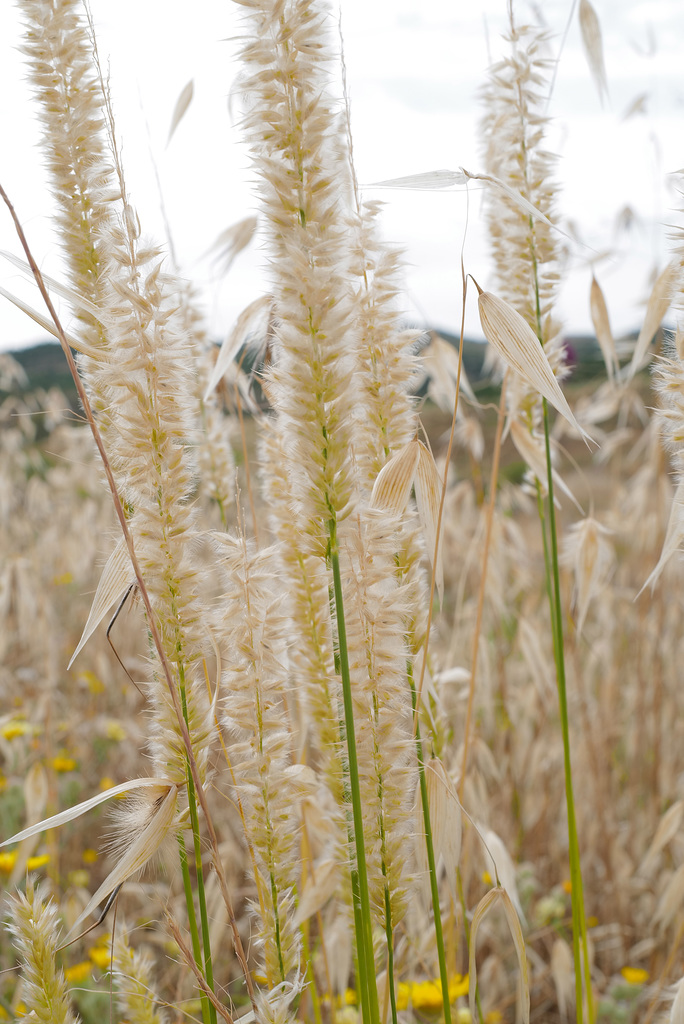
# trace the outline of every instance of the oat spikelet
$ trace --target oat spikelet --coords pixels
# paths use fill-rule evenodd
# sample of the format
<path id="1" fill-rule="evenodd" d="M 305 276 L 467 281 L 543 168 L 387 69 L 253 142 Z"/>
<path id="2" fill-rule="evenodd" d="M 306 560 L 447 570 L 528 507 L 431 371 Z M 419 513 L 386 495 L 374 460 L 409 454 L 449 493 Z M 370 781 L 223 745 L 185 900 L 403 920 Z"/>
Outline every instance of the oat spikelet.
<path id="1" fill-rule="evenodd" d="M 9 898 L 10 917 L 9 927 L 22 962 L 24 983 L 23 998 L 29 1016 L 40 1024 L 77 1024 L 79 1018 L 71 1011 L 67 985 L 63 970 L 57 967 L 56 960 L 57 949 L 60 944 L 61 927 L 57 906 L 41 888 L 36 889 L 33 879 L 29 877 L 25 895 L 20 892 Z"/>
<path id="2" fill-rule="evenodd" d="M 590 308 L 592 321 L 609 379 L 612 380 L 618 367 L 618 363 L 614 340 L 611 328 L 607 306 L 603 292 L 593 273 L 590 289 Z"/>
<path id="3" fill-rule="evenodd" d="M 610 571 L 614 561 L 614 553 L 608 537 L 611 532 L 592 517 L 588 517 L 570 526 L 565 541 L 563 561 L 573 569 L 575 582 L 573 600 L 576 612 L 578 635 L 582 631 L 590 603 L 596 597 L 607 582 Z"/>
<path id="4" fill-rule="evenodd" d="M 532 433 L 524 426 L 520 420 L 513 420 L 510 430 L 511 437 L 518 451 L 529 467 L 533 475 L 539 483 L 542 493 L 546 495 L 548 478 L 545 453 L 544 438 Z M 582 512 L 581 507 L 571 491 L 554 468 L 552 474 L 554 487 L 563 492 L 575 505 Z M 556 506 L 560 508 L 560 503 L 555 495 Z"/>
<path id="5" fill-rule="evenodd" d="M 476 936 L 485 914 L 497 902 L 501 903 L 513 940 L 520 970 L 521 994 L 521 1013 L 524 1024 L 530 1024 L 530 1000 L 529 971 L 522 931 L 516 910 L 506 889 L 498 886 L 489 890 L 481 900 L 474 913 L 471 925 L 471 936 L 469 962 L 469 999 L 471 1018 L 475 1019 L 475 1001 L 477 988 L 476 953 Z"/>
<path id="6" fill-rule="evenodd" d="M 602 33 L 598 16 L 589 0 L 580 0 L 579 9 L 579 19 L 582 39 L 588 63 L 598 91 L 601 101 L 608 95 L 607 81 L 603 53 Z"/>
<path id="7" fill-rule="evenodd" d="M 442 483 L 432 455 L 423 443 L 414 439 L 393 455 L 375 479 L 371 496 L 371 507 L 386 510 L 393 515 L 402 516 L 405 512 L 412 489 L 415 488 L 416 502 L 428 557 L 435 573 L 436 586 L 441 603 L 444 584 L 442 538 L 443 522 L 440 526 L 440 538 L 437 544 L 437 528 L 442 487 Z M 435 564 L 435 549 L 437 549 L 437 560 Z"/>
<path id="8" fill-rule="evenodd" d="M 568 421 L 579 434 L 587 440 L 591 440 L 575 418 L 559 385 L 545 351 L 539 343 L 539 339 L 527 322 L 512 306 L 491 293 L 480 291 L 478 301 L 481 324 L 486 338 L 510 367 L 515 370 L 528 386 L 547 399 Z"/>

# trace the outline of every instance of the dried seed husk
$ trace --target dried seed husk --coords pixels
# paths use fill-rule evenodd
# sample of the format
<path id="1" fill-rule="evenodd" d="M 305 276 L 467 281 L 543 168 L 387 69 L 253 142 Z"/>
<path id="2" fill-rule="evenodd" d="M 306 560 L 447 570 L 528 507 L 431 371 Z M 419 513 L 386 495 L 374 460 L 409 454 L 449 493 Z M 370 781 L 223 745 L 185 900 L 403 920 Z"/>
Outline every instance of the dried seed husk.
<path id="1" fill-rule="evenodd" d="M 603 52 L 602 37 L 599 19 L 594 8 L 588 0 L 580 0 L 579 13 L 579 19 L 582 39 L 588 63 L 598 91 L 601 102 L 608 92 Z"/>
<path id="2" fill-rule="evenodd" d="M 657 278 L 649 297 L 643 324 L 636 343 L 629 369 L 630 379 L 646 362 L 648 348 L 670 305 L 673 288 L 679 272 L 678 264 L 673 260 L 668 264 Z"/>
<path id="3" fill-rule="evenodd" d="M 603 292 L 595 276 L 593 274 L 590 289 L 590 308 L 592 321 L 609 379 L 613 380 L 617 366 L 617 359 L 614 340 L 610 323 L 607 306 Z"/>
<path id="4" fill-rule="evenodd" d="M 469 963 L 469 998 L 471 1018 L 476 1020 L 475 1005 L 477 981 L 476 956 L 476 942 L 477 932 L 486 913 L 496 901 L 501 901 L 513 940 L 520 969 L 522 1016 L 524 1024 L 529 1024 L 530 1016 L 530 1004 L 529 975 L 524 940 L 519 920 L 508 893 L 501 887 L 494 887 L 487 892 L 476 908 L 471 925 Z"/>
<path id="5" fill-rule="evenodd" d="M 71 668 L 72 664 L 108 611 L 116 601 L 121 599 L 126 590 L 135 579 L 133 568 L 125 541 L 123 536 L 117 544 L 104 567 L 82 635 L 67 667 Z"/>
<path id="6" fill-rule="evenodd" d="M 507 364 L 556 408 L 585 440 L 593 441 L 575 418 L 556 379 L 540 341 L 522 316 L 508 303 L 491 293 L 482 291 L 477 285 L 479 291 L 478 304 L 482 328 L 486 338 Z"/>

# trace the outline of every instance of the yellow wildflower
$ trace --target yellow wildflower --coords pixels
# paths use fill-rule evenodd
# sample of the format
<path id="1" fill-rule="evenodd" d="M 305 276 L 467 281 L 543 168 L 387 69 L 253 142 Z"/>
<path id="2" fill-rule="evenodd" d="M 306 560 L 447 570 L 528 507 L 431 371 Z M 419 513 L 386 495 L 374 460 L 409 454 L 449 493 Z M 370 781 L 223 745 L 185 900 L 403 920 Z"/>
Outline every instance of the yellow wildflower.
<path id="1" fill-rule="evenodd" d="M 38 869 L 50 862 L 50 855 L 46 854 L 29 857 L 27 861 L 27 868 L 29 871 Z"/>
<path id="2" fill-rule="evenodd" d="M 10 873 L 15 865 L 17 857 L 16 851 L 10 851 L 8 852 L 4 851 L 0 853 L 0 872 Z"/>
<path id="3" fill-rule="evenodd" d="M 90 873 L 84 869 L 76 869 L 69 872 L 67 877 L 70 885 L 83 888 L 87 887 L 90 879 Z"/>
<path id="4" fill-rule="evenodd" d="M 116 742 L 120 742 L 126 738 L 127 734 L 120 722 L 114 719 L 110 719 L 106 725 L 106 735 L 108 739 Z"/>
<path id="5" fill-rule="evenodd" d="M 99 781 L 99 786 L 102 793 L 106 790 L 111 790 L 112 786 L 117 784 L 109 775 L 102 775 Z M 118 793 L 114 799 L 117 800 L 126 800 L 127 794 L 123 793 Z"/>
<path id="6" fill-rule="evenodd" d="M 438 982 L 428 981 L 414 983 L 411 987 L 411 994 L 413 1006 L 417 1009 L 430 1011 L 439 1009 L 443 1004 L 441 986 Z"/>
<path id="7" fill-rule="evenodd" d="M 99 944 L 89 948 L 88 954 L 91 961 L 102 970 L 109 968 L 111 961 L 111 954 L 108 942 L 105 944 Z"/>
<path id="8" fill-rule="evenodd" d="M 85 864 L 91 864 L 95 863 L 98 859 L 98 855 L 97 851 L 91 848 L 86 848 L 83 852 L 82 859 Z"/>
<path id="9" fill-rule="evenodd" d="M 642 968 L 626 966 L 621 969 L 621 976 L 631 985 L 644 985 L 649 979 L 649 972 Z"/>
<path id="10" fill-rule="evenodd" d="M 491 875 L 488 871 L 484 871 L 482 875 L 482 880 L 485 884 L 489 885 L 493 885 L 493 880 Z"/>
<path id="11" fill-rule="evenodd" d="M 419 1010 L 428 1011 L 438 1011 L 443 1005 L 441 982 L 439 978 L 412 983 L 400 982 L 396 990 L 396 999 L 397 1009 L 401 1011 L 405 1010 L 411 1006 Z M 449 1000 L 452 1005 L 459 997 L 467 994 L 469 990 L 469 976 L 454 975 L 449 982 Z M 344 997 L 344 1006 L 357 1006 L 357 993 L 352 989 L 347 989 Z"/>
<path id="12" fill-rule="evenodd" d="M 561 885 L 563 891 L 567 894 L 571 894 L 572 890 L 572 883 L 570 879 L 564 879 Z"/>
<path id="13" fill-rule="evenodd" d="M 448 987 L 450 1002 L 454 1002 L 458 997 L 469 994 L 469 975 L 462 976 L 456 975 L 450 979 Z"/>
<path id="14" fill-rule="evenodd" d="M 59 773 L 65 773 L 73 771 L 77 768 L 77 761 L 70 757 L 61 755 L 52 759 L 52 766 L 55 771 Z"/>
<path id="15" fill-rule="evenodd" d="M 0 733 L 5 739 L 10 740 L 20 736 L 26 735 L 32 733 L 32 728 L 30 724 L 22 720 L 12 720 L 0 728 Z"/>
<path id="16" fill-rule="evenodd" d="M 65 969 L 64 973 L 67 981 L 73 983 L 79 983 L 90 977 L 92 972 L 92 965 L 91 961 L 83 961 Z"/>
<path id="17" fill-rule="evenodd" d="M 486 1014 L 485 1019 L 485 1024 L 500 1024 L 503 1020 L 503 1015 L 501 1011 L 497 1010 L 493 1010 Z"/>
<path id="18" fill-rule="evenodd" d="M 52 580 L 53 585 L 59 586 L 62 585 L 67 585 L 73 582 L 73 575 L 69 571 L 62 573 L 54 576 Z"/>
<path id="19" fill-rule="evenodd" d="M 105 686 L 96 674 L 89 670 L 86 670 L 79 672 L 78 677 L 79 681 L 83 681 L 87 683 L 88 688 L 92 694 L 99 694 L 105 691 Z"/>

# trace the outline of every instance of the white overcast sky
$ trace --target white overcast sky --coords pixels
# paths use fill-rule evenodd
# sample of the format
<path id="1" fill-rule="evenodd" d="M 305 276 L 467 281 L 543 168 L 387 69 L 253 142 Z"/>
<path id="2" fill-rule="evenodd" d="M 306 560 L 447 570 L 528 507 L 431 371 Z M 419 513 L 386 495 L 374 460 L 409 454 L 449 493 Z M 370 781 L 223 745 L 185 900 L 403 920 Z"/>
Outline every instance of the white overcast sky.
<path id="1" fill-rule="evenodd" d="M 258 244 L 240 257 L 224 280 L 206 254 L 222 230 L 256 210 L 248 156 L 229 111 L 228 96 L 239 69 L 234 39 L 240 32 L 240 7 L 229 0 L 91 0 L 102 59 L 109 61 L 116 120 L 130 192 L 145 232 L 163 242 L 164 229 L 152 159 L 157 167 L 181 271 L 199 284 L 210 333 L 221 339 L 243 306 L 267 289 Z M 612 255 L 597 266 L 616 334 L 639 325 L 650 273 L 667 258 L 669 226 L 677 222 L 678 195 L 672 173 L 684 165 L 684 6 L 680 0 L 593 0 L 603 31 L 610 101 L 602 107 L 583 56 L 576 12 L 561 57 L 550 113 L 554 119 L 548 143 L 559 154 L 560 210 L 577 228 L 587 247 L 576 247 L 569 264 L 559 310 L 568 331 L 590 331 L 588 258 L 609 249 Z M 479 95 L 491 54 L 497 58 L 505 52 L 506 0 L 341 0 L 357 174 L 362 184 L 441 168 L 482 170 L 478 137 Z M 459 258 L 467 205 L 464 193 L 368 189 L 365 193 L 384 200 L 384 237 L 406 248 L 406 309 L 415 321 L 457 332 L 461 313 Z M 38 146 L 40 130 L 25 79 L 19 13 L 11 0 L 0 0 L 0 107 L 3 143 L 0 153 L 0 181 L 16 205 L 39 263 L 48 272 L 60 276 L 59 243 L 50 226 L 51 207 Z M 479 220 L 480 192 L 471 193 L 470 219 L 465 245 L 467 269 L 482 282 L 490 277 L 486 238 Z M 19 347 L 43 338 L 41 330 L 0 296 L 0 349 Z M 538 0 L 557 53 L 573 0 Z M 165 141 L 176 100 L 190 78 L 195 82 L 195 97 L 168 148 Z M 37 307 L 39 300 L 12 267 L 1 265 L 0 283 Z M 8 216 L 0 209 L 0 249 L 19 252 Z M 628 205 L 638 218 L 630 233 L 615 234 L 616 216 Z M 645 93 L 645 112 L 625 120 L 630 103 Z M 478 335 L 477 317 L 469 309 L 465 333 Z M 515 15 L 520 23 L 529 16 L 529 4 L 518 2 Z"/>

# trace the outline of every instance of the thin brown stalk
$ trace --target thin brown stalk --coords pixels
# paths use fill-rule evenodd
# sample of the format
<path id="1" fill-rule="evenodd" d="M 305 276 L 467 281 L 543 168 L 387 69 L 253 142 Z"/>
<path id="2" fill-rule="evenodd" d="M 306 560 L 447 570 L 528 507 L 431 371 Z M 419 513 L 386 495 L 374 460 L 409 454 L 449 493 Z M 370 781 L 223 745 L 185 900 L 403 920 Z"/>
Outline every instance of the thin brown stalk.
<path id="1" fill-rule="evenodd" d="M 413 733 L 413 739 L 415 740 L 418 727 L 418 719 L 426 668 L 437 574 L 440 534 L 443 516 L 443 512 L 446 495 L 448 474 L 455 433 L 460 392 L 460 384 L 463 359 L 467 284 L 467 280 L 462 255 L 461 264 L 463 290 L 458 365 L 455 389 L 455 397 L 448 443 L 445 458 L 444 474 L 442 484 L 435 536 L 435 545 L 433 555 L 427 618 L 425 634 L 424 653 L 415 701 Z"/>
<path id="2" fill-rule="evenodd" d="M 4 189 L 0 183 L 0 196 L 10 212 L 16 231 L 37 285 L 52 319 L 80 400 L 102 462 L 118 520 L 121 527 L 147 617 L 149 630 L 158 655 L 177 718 L 180 732 L 187 754 L 190 769 L 210 837 L 212 860 L 229 918 L 236 953 L 242 969 L 253 1008 L 257 1012 L 254 989 L 231 901 L 221 859 L 217 837 L 210 814 L 180 702 L 158 631 L 149 595 L 144 581 L 123 507 L 100 432 L 94 419 L 91 407 L 62 326 L 40 271 L 36 263 L 15 210 Z"/>
<path id="3" fill-rule="evenodd" d="M 479 645 L 486 587 L 487 570 L 496 497 L 503 428 L 505 420 L 505 411 L 506 391 L 508 376 L 508 371 L 503 380 L 497 417 L 497 424 L 490 481 L 490 491 L 486 522 L 484 550 L 482 561 L 475 626 L 474 630 L 468 700 L 464 733 L 464 745 L 461 771 L 458 787 L 459 799 L 462 803 L 467 766 L 478 660 Z"/>
<path id="4" fill-rule="evenodd" d="M 221 1017 L 229 1024 L 234 1024 L 233 1019 L 227 1009 L 218 999 L 213 991 L 207 984 L 206 980 L 195 961 L 192 953 L 183 939 L 179 927 L 170 914 L 166 914 L 166 923 L 187 965 L 193 973 L 199 986 L 211 1002 Z"/>

